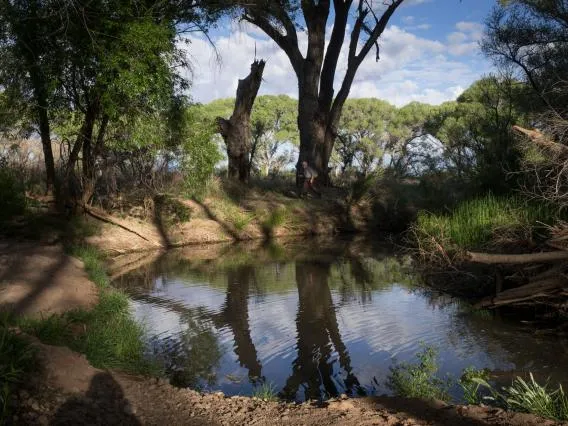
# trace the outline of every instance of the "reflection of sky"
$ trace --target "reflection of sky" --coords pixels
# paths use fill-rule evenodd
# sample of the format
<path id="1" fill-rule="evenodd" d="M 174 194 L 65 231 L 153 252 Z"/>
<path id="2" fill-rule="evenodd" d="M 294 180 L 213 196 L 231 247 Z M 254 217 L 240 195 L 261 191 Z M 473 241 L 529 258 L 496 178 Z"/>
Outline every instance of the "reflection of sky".
<path id="1" fill-rule="evenodd" d="M 523 335 L 499 321 L 476 318 L 459 313 L 456 303 L 439 308 L 425 296 L 396 285 L 373 291 L 370 302 L 360 304 L 356 297 L 335 309 L 340 334 L 350 356 L 352 369 L 363 387 L 370 387 L 374 377 L 383 385 L 394 357 L 401 361 L 409 361 L 421 349 L 420 342 L 438 347 L 440 351 L 441 373 L 458 376 L 466 366 L 504 370 L 539 369 L 545 371 L 556 364 L 555 372 L 568 364 L 565 354 L 552 356 L 556 342 L 546 341 L 551 351 L 541 357 L 537 349 L 524 355 L 525 346 L 531 346 L 531 336 Z M 250 334 L 262 366 L 262 375 L 280 391 L 292 371 L 292 363 L 297 355 L 296 350 L 298 295 L 295 282 L 291 282 L 288 291 L 273 293 L 268 292 L 262 297 L 249 297 L 248 307 Z M 225 290 L 213 288 L 202 282 L 191 282 L 186 279 L 156 280 L 156 287 L 152 294 L 178 302 L 199 317 L 207 319 L 221 311 L 226 299 Z M 216 387 L 230 394 L 249 394 L 252 388 L 248 381 L 248 371 L 240 366 L 233 347 L 234 343 L 231 329 L 227 326 L 214 330 L 224 354 L 217 372 L 218 381 Z M 144 322 L 152 334 L 177 334 L 185 326 L 179 314 L 170 310 L 165 306 L 158 306 L 139 301 L 132 304 L 136 317 Z M 334 306 L 340 306 L 341 296 L 338 291 L 332 291 Z M 381 385 L 377 390 L 381 393 L 388 391 Z M 332 360 L 337 359 L 337 353 L 333 353 Z"/>

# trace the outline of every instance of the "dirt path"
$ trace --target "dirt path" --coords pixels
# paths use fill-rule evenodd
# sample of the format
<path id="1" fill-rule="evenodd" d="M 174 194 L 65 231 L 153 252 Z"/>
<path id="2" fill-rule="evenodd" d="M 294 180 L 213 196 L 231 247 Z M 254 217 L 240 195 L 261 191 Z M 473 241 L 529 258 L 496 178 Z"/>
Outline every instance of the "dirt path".
<path id="1" fill-rule="evenodd" d="M 25 388 L 13 397 L 14 415 L 7 424 L 24 425 L 289 425 L 342 425 L 353 426 L 376 425 L 480 425 L 542 426 L 555 424 L 533 416 L 480 407 L 448 406 L 442 403 L 394 398 L 371 398 L 331 400 L 320 406 L 308 403 L 301 405 L 262 401 L 246 397 L 226 397 L 222 394 L 203 394 L 190 390 L 176 388 L 161 380 L 131 376 L 112 371 L 94 369 L 83 356 L 63 347 L 47 346 L 33 339 L 38 348 L 43 371 L 28 382 Z M 24 243 L 1 242 L 0 247 L 0 309 L 10 308 L 18 314 L 43 315 L 81 307 L 88 308 L 96 302 L 96 289 L 84 273 L 81 262 L 64 254 L 61 247 Z"/>
<path id="2" fill-rule="evenodd" d="M 35 316 L 47 316 L 54 313 L 59 313 L 79 308 L 91 308 L 97 301 L 97 288 L 88 278 L 81 261 L 65 254 L 62 247 L 58 245 L 47 245 L 30 242 L 0 241 L 0 310 L 9 310 L 18 315 Z"/>

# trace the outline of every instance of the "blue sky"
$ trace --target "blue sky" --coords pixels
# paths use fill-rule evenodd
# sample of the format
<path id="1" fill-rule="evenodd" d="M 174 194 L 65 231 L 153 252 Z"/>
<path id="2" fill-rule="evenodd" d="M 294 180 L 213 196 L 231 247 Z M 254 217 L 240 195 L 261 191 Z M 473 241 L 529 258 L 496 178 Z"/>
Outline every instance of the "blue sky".
<path id="1" fill-rule="evenodd" d="M 478 42 L 482 34 L 484 20 L 497 0 L 406 0 L 396 12 L 380 39 L 381 59 L 376 63 L 373 51 L 361 66 L 351 90 L 350 97 L 375 97 L 384 99 L 398 106 L 417 101 L 435 104 L 454 99 L 474 81 L 492 70 L 491 64 L 479 53 Z M 288 60 L 282 51 L 259 30 L 247 24 L 224 20 L 210 35 L 216 46 L 216 53 L 204 37 L 190 36 L 187 48 L 193 65 L 191 94 L 195 101 L 206 102 L 218 98 L 234 96 L 238 79 L 247 75 L 254 56 L 266 59 L 267 63 L 260 94 L 287 94 L 297 98 L 297 82 Z M 346 60 L 344 55 L 340 58 L 336 87 L 340 85 Z M 305 38 L 305 34 L 299 34 L 301 46 Z M 375 0 L 375 4 L 382 4 L 382 0 Z"/>

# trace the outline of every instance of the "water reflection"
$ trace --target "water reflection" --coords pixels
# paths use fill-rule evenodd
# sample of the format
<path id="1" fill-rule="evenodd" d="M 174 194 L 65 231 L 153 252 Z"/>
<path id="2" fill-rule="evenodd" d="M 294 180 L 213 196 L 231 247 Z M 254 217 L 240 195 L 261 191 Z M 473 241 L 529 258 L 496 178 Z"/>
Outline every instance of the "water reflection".
<path id="1" fill-rule="evenodd" d="M 214 316 L 214 323 L 217 328 L 229 327 L 233 333 L 234 339 L 234 351 L 237 356 L 240 365 L 248 370 L 248 376 L 253 384 L 264 379 L 261 374 L 262 367 L 258 357 L 256 349 L 251 337 L 251 332 L 249 323 L 248 304 L 249 288 L 255 281 L 254 269 L 251 265 L 238 268 L 227 271 L 227 284 L 226 299 L 224 304 L 220 313 Z"/>
<path id="2" fill-rule="evenodd" d="M 264 382 L 273 383 L 283 398 L 301 400 L 334 396 L 341 393 L 362 394 L 365 390 L 386 391 L 383 384 L 394 356 L 401 361 L 409 361 L 420 348 L 420 341 L 440 348 L 442 374 L 458 375 L 467 366 L 492 369 L 508 380 L 514 375 L 530 370 L 545 379 L 549 376 L 555 381 L 563 381 L 568 373 L 568 353 L 566 344 L 559 340 L 531 335 L 512 325 L 490 315 L 471 312 L 453 298 L 420 290 L 412 285 L 414 279 L 405 262 L 383 250 L 350 243 L 334 242 L 328 246 L 309 241 L 273 248 L 200 248 L 198 252 L 187 249 L 173 252 L 141 268 L 124 273 L 116 272 L 116 285 L 121 286 L 131 295 L 135 312 L 153 335 L 149 343 L 150 351 L 160 359 L 172 380 L 179 385 L 223 390 L 228 394 L 250 394 L 255 386 Z"/>
<path id="3" fill-rule="evenodd" d="M 328 283 L 330 272 L 330 264 L 312 263 L 298 263 L 296 265 L 296 277 L 299 299 L 299 304 L 296 322 L 297 326 L 297 357 L 292 364 L 292 373 L 286 382 L 281 394 L 285 399 L 296 399 L 299 388 L 303 387 L 303 399 L 318 399 L 323 395 L 329 397 L 338 395 L 340 391 L 351 392 L 354 387 L 359 387 L 359 382 L 353 373 L 350 358 L 346 347 L 342 341 L 337 322 L 336 313 Z M 339 360 L 339 366 L 345 373 L 347 378 L 343 381 L 336 365 Z M 338 353 L 338 360 L 334 353 Z"/>

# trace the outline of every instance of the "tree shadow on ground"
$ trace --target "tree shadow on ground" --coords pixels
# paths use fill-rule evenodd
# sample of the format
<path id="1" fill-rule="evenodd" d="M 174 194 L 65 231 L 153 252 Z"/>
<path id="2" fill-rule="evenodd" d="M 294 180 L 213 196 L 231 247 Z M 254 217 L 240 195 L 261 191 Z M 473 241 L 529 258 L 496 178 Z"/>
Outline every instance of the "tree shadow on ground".
<path id="1" fill-rule="evenodd" d="M 54 425 L 77 425 L 81 424 L 96 425 L 140 425 L 142 424 L 133 413 L 128 400 L 125 398 L 121 387 L 110 374 L 105 372 L 96 374 L 93 378 L 89 388 L 85 396 L 75 396 L 66 401 L 57 411 L 51 424 Z"/>

